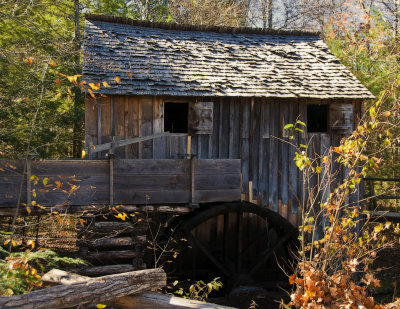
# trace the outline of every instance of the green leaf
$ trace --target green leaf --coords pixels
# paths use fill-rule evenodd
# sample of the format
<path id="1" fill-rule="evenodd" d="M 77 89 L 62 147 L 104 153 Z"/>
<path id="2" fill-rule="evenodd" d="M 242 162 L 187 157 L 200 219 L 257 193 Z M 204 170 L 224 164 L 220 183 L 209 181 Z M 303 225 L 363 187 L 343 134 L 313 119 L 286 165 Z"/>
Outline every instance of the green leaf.
<path id="1" fill-rule="evenodd" d="M 297 121 L 297 123 L 305 127 L 306 127 L 306 124 L 305 123 L 301 121 Z"/>
<path id="2" fill-rule="evenodd" d="M 293 127 L 295 125 L 291 124 L 288 124 L 284 126 L 285 131 L 286 130 Z"/>

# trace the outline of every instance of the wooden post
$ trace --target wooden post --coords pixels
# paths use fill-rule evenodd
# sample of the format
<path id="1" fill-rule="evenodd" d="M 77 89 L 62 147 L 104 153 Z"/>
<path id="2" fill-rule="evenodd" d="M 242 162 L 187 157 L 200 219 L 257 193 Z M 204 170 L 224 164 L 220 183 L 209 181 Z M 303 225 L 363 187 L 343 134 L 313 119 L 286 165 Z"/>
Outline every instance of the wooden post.
<path id="1" fill-rule="evenodd" d="M 97 103 L 97 143 L 99 146 L 102 142 L 101 133 L 102 135 L 101 128 L 101 99 L 99 99 Z M 99 159 L 101 158 L 101 154 L 99 151 L 97 158 Z M 94 149 L 90 149 L 91 152 Z"/>
<path id="2" fill-rule="evenodd" d="M 194 155 L 188 155 L 190 156 L 191 164 L 191 204 L 194 205 L 196 204 L 195 193 L 195 162 Z"/>
<path id="3" fill-rule="evenodd" d="M 114 204 L 114 198 L 113 200 L 114 194 L 114 187 L 113 189 L 114 181 L 114 160 L 115 156 L 112 149 L 111 150 L 109 154 L 108 152 L 109 164 L 109 204 L 112 205 Z"/>
<path id="4" fill-rule="evenodd" d="M 369 180 L 368 183 L 369 183 L 370 195 L 369 208 L 368 210 L 371 211 L 376 209 L 373 208 L 376 208 L 376 201 L 375 196 L 374 185 L 373 180 Z"/>

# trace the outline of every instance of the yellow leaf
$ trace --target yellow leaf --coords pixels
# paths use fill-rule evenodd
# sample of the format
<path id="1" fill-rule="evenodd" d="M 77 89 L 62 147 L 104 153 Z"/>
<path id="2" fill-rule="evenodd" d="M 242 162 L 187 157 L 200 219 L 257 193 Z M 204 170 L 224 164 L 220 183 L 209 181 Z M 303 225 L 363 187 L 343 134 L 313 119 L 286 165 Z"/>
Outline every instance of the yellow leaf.
<path id="1" fill-rule="evenodd" d="M 116 76 L 115 79 L 115 80 L 119 85 L 121 80 L 120 77 L 121 76 Z"/>
<path id="2" fill-rule="evenodd" d="M 85 158 L 86 153 L 84 149 L 83 151 L 82 149 L 81 158 Z"/>
<path id="3" fill-rule="evenodd" d="M 30 181 L 32 181 L 37 177 L 35 175 L 31 175 L 30 177 Z"/>
<path id="4" fill-rule="evenodd" d="M 31 204 L 33 206 L 37 205 L 36 204 L 36 201 L 32 201 Z"/>
<path id="5" fill-rule="evenodd" d="M 68 87 L 68 91 L 69 95 L 73 96 L 72 95 L 72 93 L 70 89 Z"/>
<path id="6" fill-rule="evenodd" d="M 81 75 L 78 74 L 73 76 L 73 80 L 74 84 L 78 85 L 77 84 L 77 78 L 81 76 Z"/>
<path id="7" fill-rule="evenodd" d="M 49 64 L 51 67 L 55 67 L 56 65 L 57 64 L 53 61 L 50 61 Z"/>
<path id="8" fill-rule="evenodd" d="M 44 183 L 42 184 L 46 186 L 48 184 L 49 178 L 45 177 L 42 182 Z"/>
<path id="9" fill-rule="evenodd" d="M 35 199 L 37 195 L 36 196 L 36 191 L 34 190 L 32 190 L 32 195 Z"/>
<path id="10" fill-rule="evenodd" d="M 60 92 L 56 94 L 57 99 L 58 98 L 61 97 L 61 93 Z"/>
<path id="11" fill-rule="evenodd" d="M 14 246 L 16 246 L 16 242 L 13 240 L 11 240 L 12 246 L 16 247 Z"/>
<path id="12" fill-rule="evenodd" d="M 97 303 L 96 308 L 102 309 L 108 307 L 106 305 L 102 304 L 98 304 Z"/>
<path id="13" fill-rule="evenodd" d="M 110 87 L 110 85 L 105 81 L 102 83 L 104 87 Z"/>
<path id="14" fill-rule="evenodd" d="M 35 242 L 32 240 L 28 240 L 27 243 L 28 246 L 31 246 L 32 250 L 35 246 Z"/>
<path id="15" fill-rule="evenodd" d="M 91 83 L 89 83 L 89 85 L 92 89 L 97 90 L 101 89 L 100 88 L 97 84 Z"/>

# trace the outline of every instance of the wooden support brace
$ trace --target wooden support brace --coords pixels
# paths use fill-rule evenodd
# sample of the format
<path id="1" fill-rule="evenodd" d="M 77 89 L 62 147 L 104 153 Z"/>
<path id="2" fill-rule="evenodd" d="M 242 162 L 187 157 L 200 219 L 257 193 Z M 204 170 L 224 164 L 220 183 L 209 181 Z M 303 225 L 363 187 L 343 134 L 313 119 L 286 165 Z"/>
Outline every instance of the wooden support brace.
<path id="1" fill-rule="evenodd" d="M 119 147 L 126 146 L 131 144 L 145 141 L 164 136 L 168 136 L 170 132 L 164 132 L 162 133 L 161 133 L 150 135 L 140 137 L 136 137 L 112 142 L 98 145 L 95 145 L 93 150 L 91 151 L 94 152 L 99 152 L 107 150 L 109 150 L 113 147 L 114 149 Z"/>

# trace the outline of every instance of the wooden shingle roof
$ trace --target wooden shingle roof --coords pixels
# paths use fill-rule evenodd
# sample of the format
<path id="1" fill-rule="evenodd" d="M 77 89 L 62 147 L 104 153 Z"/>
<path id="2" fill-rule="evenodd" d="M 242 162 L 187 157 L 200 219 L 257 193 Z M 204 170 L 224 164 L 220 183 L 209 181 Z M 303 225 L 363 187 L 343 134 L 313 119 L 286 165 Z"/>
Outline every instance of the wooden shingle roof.
<path id="1" fill-rule="evenodd" d="M 249 97 L 297 97 L 320 98 L 373 98 L 372 94 L 340 63 L 317 34 L 297 31 L 265 31 L 256 29 L 183 26 L 172 24 L 155 24 L 124 19 L 100 16 L 87 16 L 85 23 L 84 56 L 83 78 L 87 83 L 107 81 L 110 87 L 102 87 L 98 92 L 106 94 L 179 96 L 226 96 Z M 120 78 L 120 84 L 115 80 L 116 75 Z"/>

